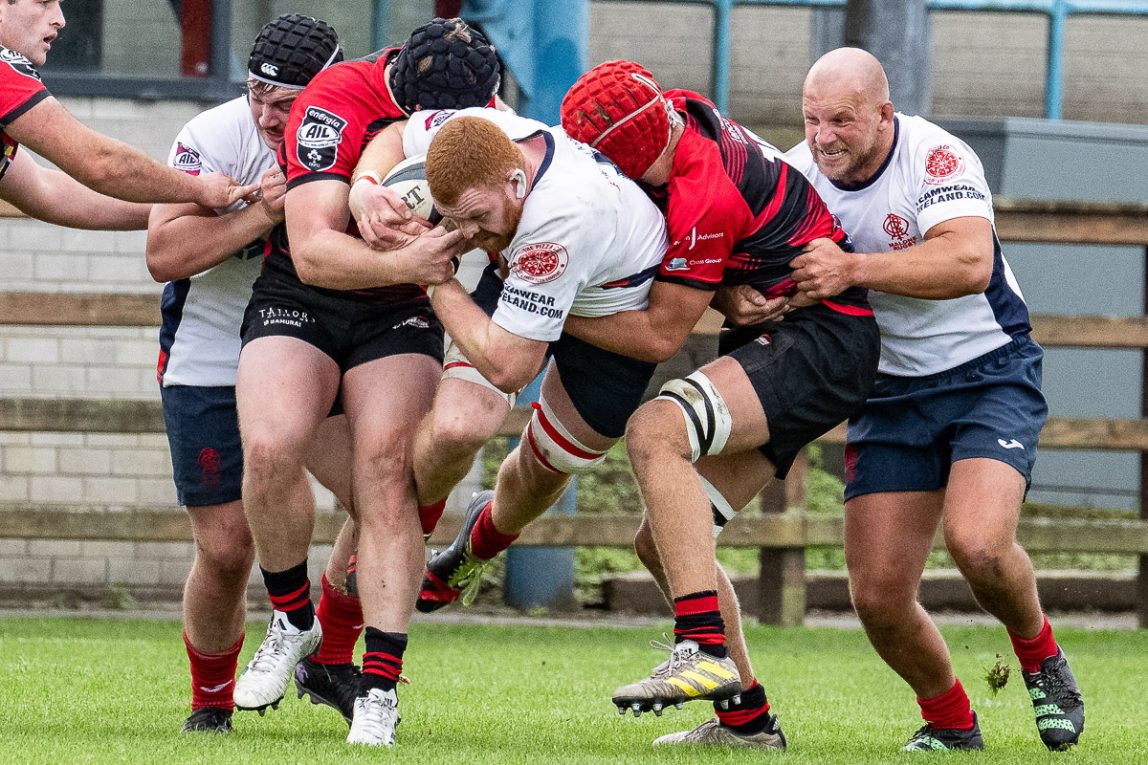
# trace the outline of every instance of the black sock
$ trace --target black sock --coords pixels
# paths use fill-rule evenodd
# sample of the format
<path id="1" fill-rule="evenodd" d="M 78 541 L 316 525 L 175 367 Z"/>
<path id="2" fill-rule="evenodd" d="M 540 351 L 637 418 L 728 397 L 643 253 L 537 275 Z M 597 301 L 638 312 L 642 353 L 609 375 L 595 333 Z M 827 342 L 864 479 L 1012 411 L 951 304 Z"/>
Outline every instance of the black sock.
<path id="1" fill-rule="evenodd" d="M 756 681 L 751 688 L 741 691 L 740 700 L 737 704 L 730 703 L 728 709 L 722 709 L 715 704 L 715 712 L 722 725 L 744 735 L 752 735 L 767 729 L 771 719 L 769 712 L 770 707 L 763 687 Z"/>
<path id="2" fill-rule="evenodd" d="M 310 595 L 310 581 L 308 575 L 306 558 L 304 561 L 284 571 L 272 572 L 260 568 L 270 599 L 274 609 L 285 613 L 290 623 L 300 630 L 310 630 L 314 623 L 314 608 Z"/>
<path id="3" fill-rule="evenodd" d="M 406 633 L 385 632 L 373 627 L 368 626 L 365 631 L 365 649 L 362 666 L 361 694 L 365 694 L 373 688 L 379 688 L 385 691 L 393 690 L 396 686 L 402 670 L 404 653 L 408 642 L 408 637 Z"/>

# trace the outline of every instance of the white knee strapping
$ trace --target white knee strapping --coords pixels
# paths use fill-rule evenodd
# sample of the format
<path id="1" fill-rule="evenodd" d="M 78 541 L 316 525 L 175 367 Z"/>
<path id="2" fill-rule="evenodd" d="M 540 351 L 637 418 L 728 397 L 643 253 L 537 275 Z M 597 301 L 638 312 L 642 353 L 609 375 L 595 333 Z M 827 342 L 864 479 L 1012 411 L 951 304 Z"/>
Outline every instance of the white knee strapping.
<path id="1" fill-rule="evenodd" d="M 544 467 L 556 473 L 577 474 L 588 470 L 604 461 L 606 453 L 589 449 L 576 440 L 554 415 L 545 399 L 534 405 L 534 411 L 527 430 L 528 444 L 534 455 Z"/>
<path id="2" fill-rule="evenodd" d="M 715 539 L 719 536 L 728 521 L 732 520 L 737 512 L 720 492 L 705 477 L 698 475 L 710 503 L 714 521 L 713 534 Z"/>
<path id="3" fill-rule="evenodd" d="M 674 379 L 665 383 L 660 390 L 657 398 L 671 401 L 678 404 L 684 415 L 692 452 L 691 461 L 695 462 L 702 456 L 720 454 L 726 444 L 732 428 L 732 419 L 726 403 L 714 384 L 699 370 L 683 378 Z"/>
<path id="4" fill-rule="evenodd" d="M 517 393 L 506 393 L 500 390 L 482 375 L 465 357 L 455 343 L 451 341 L 446 350 L 443 363 L 442 379 L 452 378 L 459 379 L 474 383 L 487 388 L 506 400 L 509 406 L 513 407 L 517 398 Z"/>

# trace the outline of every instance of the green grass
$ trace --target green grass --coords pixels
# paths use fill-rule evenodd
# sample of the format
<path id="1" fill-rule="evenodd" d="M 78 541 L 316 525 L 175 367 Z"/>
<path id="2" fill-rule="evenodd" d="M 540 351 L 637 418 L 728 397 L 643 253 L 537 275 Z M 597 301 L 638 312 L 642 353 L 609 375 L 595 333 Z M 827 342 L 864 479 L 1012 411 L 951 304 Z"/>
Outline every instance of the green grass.
<path id="1" fill-rule="evenodd" d="M 614 686 L 640 677 L 662 658 L 645 645 L 660 629 L 414 625 L 406 670 L 413 683 L 400 689 L 404 717 L 396 750 L 382 751 L 346 747 L 346 727 L 332 710 L 289 698 L 264 718 L 240 712 L 233 735 L 222 737 L 182 736 L 175 734 L 187 712 L 189 683 L 178 624 L 172 621 L 102 620 L 49 617 L 0 619 L 0 763 L 257 763 L 264 764 L 388 762 L 405 763 L 739 763 L 762 762 L 761 752 L 650 749 L 654 737 L 706 719 L 709 706 L 699 702 L 660 717 L 619 718 L 607 699 Z M 877 659 L 859 630 L 750 628 L 748 634 L 756 665 L 792 744 L 785 763 L 905 763 L 897 749 L 919 723 L 911 692 Z M 1069 755 L 1051 756 L 1038 742 L 1027 697 L 1016 677 L 994 698 L 983 677 L 998 653 L 1011 657 L 1003 630 L 982 628 L 945 629 L 957 669 L 979 713 L 988 749 L 976 763 L 1143 763 L 1148 761 L 1148 743 L 1142 729 L 1148 702 L 1148 632 L 1060 632 L 1089 702 L 1084 743 Z M 263 631 L 253 624 L 243 656 L 250 657 Z"/>

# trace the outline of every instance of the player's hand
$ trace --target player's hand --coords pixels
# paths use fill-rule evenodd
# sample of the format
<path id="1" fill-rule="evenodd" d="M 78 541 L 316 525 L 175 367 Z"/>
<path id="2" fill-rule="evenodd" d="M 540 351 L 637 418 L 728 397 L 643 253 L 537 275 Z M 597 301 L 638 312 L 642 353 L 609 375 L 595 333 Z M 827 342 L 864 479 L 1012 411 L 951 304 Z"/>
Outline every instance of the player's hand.
<path id="1" fill-rule="evenodd" d="M 792 260 L 790 266 L 793 270 L 791 275 L 800 290 L 806 297 L 816 300 L 828 298 L 839 294 L 854 284 L 853 275 L 858 255 L 844 251 L 836 244 L 827 238 L 818 238 L 809 243 L 802 254 Z"/>
<path id="2" fill-rule="evenodd" d="M 407 204 L 390 188 L 362 181 L 352 184 L 348 199 L 349 208 L 364 242 L 377 249 L 395 249 L 409 245 L 421 234 L 431 228 L 431 224 L 423 219 L 413 216 Z"/>
<path id="3" fill-rule="evenodd" d="M 717 291 L 711 305 L 716 310 L 723 314 L 733 326 L 748 326 L 770 321 L 782 320 L 783 314 L 789 310 L 791 299 L 786 296 L 770 298 L 748 285 L 722 286 Z"/>
<path id="4" fill-rule="evenodd" d="M 459 258 L 469 247 L 460 230 L 448 230 L 444 227 L 438 226 L 422 233 L 411 244 L 395 252 L 396 256 L 403 258 L 403 266 L 409 275 L 406 281 L 418 284 L 431 285 L 441 284 L 453 278 Z"/>
<path id="5" fill-rule="evenodd" d="M 278 168 L 271 168 L 266 171 L 260 179 L 259 190 L 260 203 L 269 219 L 275 224 L 282 223 L 284 219 L 284 204 L 286 189 L 286 181 L 284 172 Z"/>
<path id="6" fill-rule="evenodd" d="M 237 201 L 249 198 L 259 190 L 261 184 L 255 183 L 248 185 L 239 184 L 233 179 L 221 173 L 211 173 L 198 176 L 200 195 L 196 202 L 204 207 L 215 209 L 225 209 Z"/>

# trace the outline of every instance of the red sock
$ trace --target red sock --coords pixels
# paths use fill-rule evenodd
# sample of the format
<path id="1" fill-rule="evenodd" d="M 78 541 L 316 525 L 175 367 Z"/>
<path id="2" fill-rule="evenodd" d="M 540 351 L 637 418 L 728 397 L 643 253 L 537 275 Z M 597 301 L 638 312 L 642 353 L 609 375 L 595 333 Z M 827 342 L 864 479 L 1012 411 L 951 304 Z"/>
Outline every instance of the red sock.
<path id="1" fill-rule="evenodd" d="M 209 654 L 201 652 L 192 645 L 184 631 L 183 638 L 189 659 L 192 684 L 192 710 L 209 707 L 230 710 L 234 709 L 233 698 L 234 683 L 240 651 L 243 644 L 243 635 L 230 649 L 218 654 Z"/>
<path id="2" fill-rule="evenodd" d="M 917 699 L 923 719 L 935 729 L 953 729 L 968 730 L 973 727 L 974 721 L 969 700 L 958 678 L 951 689 L 940 695 L 931 699 Z"/>
<path id="3" fill-rule="evenodd" d="M 1036 636 L 1030 639 L 1023 638 L 1009 631 L 1009 636 L 1015 653 L 1023 670 L 1031 674 L 1039 672 L 1043 661 L 1050 657 L 1057 655 L 1059 649 L 1055 640 L 1050 622 L 1045 615 L 1041 630 Z"/>
<path id="4" fill-rule="evenodd" d="M 472 530 L 470 541 L 471 553 L 481 560 L 489 560 L 494 558 L 497 554 L 506 549 L 518 538 L 518 534 L 509 535 L 501 533 L 495 528 L 492 518 L 492 504 L 488 503 L 481 512 L 479 517 Z"/>
<path id="5" fill-rule="evenodd" d="M 675 621 L 675 642 L 686 640 L 693 640 L 707 653 L 722 658 L 726 657 L 724 622 L 721 616 L 717 594 L 713 589 L 694 593 L 674 599 Z"/>
<path id="6" fill-rule="evenodd" d="M 361 603 L 358 597 L 340 592 L 328 580 L 325 572 L 321 578 L 322 592 L 316 613 L 323 632 L 323 639 L 314 657 L 315 662 L 322 664 L 348 664 L 354 661 L 354 649 L 363 628 L 363 615 Z"/>
<path id="7" fill-rule="evenodd" d="M 446 506 L 446 498 L 429 505 L 419 505 L 418 512 L 420 523 L 424 536 L 429 535 L 433 532 L 436 527 L 438 522 L 443 514 Z"/>

